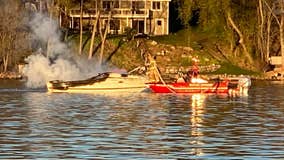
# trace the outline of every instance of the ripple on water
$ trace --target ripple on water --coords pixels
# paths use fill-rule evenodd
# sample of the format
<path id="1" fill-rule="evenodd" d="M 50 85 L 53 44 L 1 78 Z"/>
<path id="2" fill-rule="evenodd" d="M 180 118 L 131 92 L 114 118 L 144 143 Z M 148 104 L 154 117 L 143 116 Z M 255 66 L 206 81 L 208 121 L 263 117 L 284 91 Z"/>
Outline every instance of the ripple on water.
<path id="1" fill-rule="evenodd" d="M 0 158 L 7 159 L 17 158 L 22 159 L 33 159 L 37 158 L 50 159 L 146 159 L 274 159 L 283 158 L 284 145 L 284 104 L 283 87 L 275 84 L 269 85 L 264 84 L 252 87 L 248 97 L 230 97 L 222 95 L 184 95 L 144 93 L 140 94 L 70 94 L 66 93 L 58 94 L 51 94 L 41 90 L 36 91 L 8 89 L 0 90 L 0 151 Z"/>

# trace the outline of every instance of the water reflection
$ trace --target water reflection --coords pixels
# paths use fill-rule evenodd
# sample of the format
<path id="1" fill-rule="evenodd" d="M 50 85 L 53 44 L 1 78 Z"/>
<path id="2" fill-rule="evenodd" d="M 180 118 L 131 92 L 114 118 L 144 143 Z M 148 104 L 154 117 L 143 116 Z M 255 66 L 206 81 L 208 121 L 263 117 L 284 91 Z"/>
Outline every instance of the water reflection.
<path id="1" fill-rule="evenodd" d="M 117 136 L 119 145 L 124 147 L 128 146 L 128 150 L 153 156 L 154 157 L 159 157 L 159 155 L 164 153 L 165 149 L 160 145 L 160 141 L 165 138 L 166 134 L 162 131 L 165 127 L 168 114 L 167 109 L 162 105 L 158 105 L 159 99 L 162 97 L 156 96 L 150 96 L 152 97 L 146 96 L 139 96 L 141 100 L 137 101 L 137 99 L 132 99 L 128 97 L 129 101 L 128 99 L 123 105 L 116 105 L 111 107 L 111 114 L 109 114 L 106 123 L 110 126 L 110 130 Z"/>
<path id="2" fill-rule="evenodd" d="M 66 93 L 60 94 L 51 94 L 41 91 L 30 91 L 0 90 L 0 151 L 0 158 L 7 159 L 17 158 L 22 159 L 33 159 L 37 158 L 46 159 L 262 159 L 275 159 L 283 157 L 284 113 L 284 105 L 283 86 L 267 85 L 261 85 L 251 89 L 248 97 L 231 97 L 220 95 L 207 95 L 197 94 L 191 95 L 157 94 L 146 93 L 140 94 L 70 94 Z"/>
<path id="3" fill-rule="evenodd" d="M 58 154 L 77 151 L 79 146 L 85 147 L 88 152 L 92 152 L 91 157 L 95 155 L 107 155 L 110 151 L 114 152 L 113 156 L 122 152 L 126 154 L 135 153 L 146 155 L 159 158 L 160 154 L 164 154 L 168 147 L 163 148 L 160 143 L 162 139 L 166 139 L 164 129 L 167 121 L 168 113 L 167 107 L 160 103 L 160 101 L 168 102 L 163 100 L 163 96 L 149 96 L 149 94 L 122 94 L 118 95 L 102 94 L 69 94 L 27 93 L 24 96 L 25 106 L 29 106 L 29 111 L 26 116 L 29 120 L 28 127 L 32 133 L 29 137 L 29 152 L 43 154 L 48 152 L 48 157 L 58 156 Z M 80 154 L 77 156 L 63 156 L 63 158 L 80 158 Z M 58 150 L 58 146 L 64 147 L 64 150 Z M 51 151 L 57 149 L 56 153 Z"/>
<path id="4" fill-rule="evenodd" d="M 191 141 L 191 145 L 196 146 L 192 148 L 192 153 L 195 155 L 202 155 L 203 153 L 202 145 L 205 144 L 201 141 L 203 141 L 203 134 L 202 130 L 203 126 L 203 116 L 205 112 L 205 105 L 204 103 L 206 99 L 207 95 L 201 94 L 193 94 L 191 98 L 191 108 L 192 112 L 190 120 L 191 122 L 191 136 L 195 139 Z"/>

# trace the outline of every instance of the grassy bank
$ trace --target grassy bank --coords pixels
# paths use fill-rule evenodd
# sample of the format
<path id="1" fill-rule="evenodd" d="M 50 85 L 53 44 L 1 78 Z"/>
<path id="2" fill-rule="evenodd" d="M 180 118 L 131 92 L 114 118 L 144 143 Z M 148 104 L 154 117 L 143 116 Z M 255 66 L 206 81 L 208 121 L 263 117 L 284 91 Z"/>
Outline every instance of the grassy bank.
<path id="1" fill-rule="evenodd" d="M 222 46 L 225 52 L 229 54 L 229 48 L 228 43 L 224 35 L 216 33 L 212 33 L 211 31 L 203 31 L 188 29 L 180 30 L 179 32 L 165 36 L 160 36 L 152 37 L 151 39 L 156 41 L 160 43 L 176 46 L 190 47 L 193 49 L 192 53 L 199 56 L 200 60 L 200 65 L 204 65 L 217 64 L 221 66 L 221 68 L 214 72 L 209 74 L 225 74 L 242 75 L 246 75 L 261 76 L 262 73 L 257 71 L 253 71 L 243 66 L 248 66 L 242 61 L 238 62 L 238 59 L 240 59 L 243 57 L 233 57 L 229 55 L 225 57 L 220 51 L 218 47 Z"/>
<path id="2" fill-rule="evenodd" d="M 222 66 L 219 69 L 211 73 L 203 73 L 206 74 L 228 74 L 241 75 L 239 74 L 248 75 L 260 75 L 260 73 L 243 68 L 236 64 L 231 63 L 229 59 L 223 58 L 217 51 L 213 49 L 215 41 L 219 41 L 220 37 L 212 36 L 212 34 L 204 33 L 198 33 L 198 35 L 190 30 L 181 30 L 180 32 L 164 36 L 159 36 L 143 38 L 136 38 L 129 40 L 127 40 L 126 36 L 112 36 L 108 37 L 105 47 L 104 57 L 104 61 L 109 64 L 120 68 L 124 68 L 127 70 L 131 70 L 136 67 L 144 65 L 144 60 L 141 53 L 148 52 L 153 55 L 157 55 L 157 63 L 162 69 L 170 66 L 179 67 L 187 67 L 192 65 L 192 57 L 198 56 L 200 60 L 200 65 L 208 66 L 214 64 Z M 90 33 L 85 33 L 83 38 L 84 40 L 84 55 L 88 56 L 90 41 Z M 79 41 L 79 35 L 72 35 L 67 40 L 73 44 L 73 50 L 78 50 L 77 45 Z M 95 58 L 98 57 L 100 48 L 100 41 L 98 37 L 95 41 L 95 51 L 93 55 Z"/>

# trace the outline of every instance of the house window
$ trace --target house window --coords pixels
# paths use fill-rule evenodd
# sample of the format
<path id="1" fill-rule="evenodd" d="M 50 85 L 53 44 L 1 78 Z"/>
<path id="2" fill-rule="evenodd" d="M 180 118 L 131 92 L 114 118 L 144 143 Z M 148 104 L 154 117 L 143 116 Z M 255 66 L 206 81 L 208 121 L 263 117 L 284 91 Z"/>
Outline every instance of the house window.
<path id="1" fill-rule="evenodd" d="M 131 8 L 131 3 L 128 1 L 121 1 L 121 8 Z"/>
<path id="2" fill-rule="evenodd" d="M 161 26 L 162 25 L 162 21 L 160 20 L 158 20 L 157 23 L 158 26 Z"/>
<path id="3" fill-rule="evenodd" d="M 119 8 L 119 2 L 117 1 L 103 1 L 103 8 L 105 9 L 118 8 Z"/>
<path id="4" fill-rule="evenodd" d="M 133 1 L 132 4 L 132 8 L 135 9 L 144 9 L 145 8 L 145 4 L 144 1 Z"/>
<path id="5" fill-rule="evenodd" d="M 120 20 L 110 20 L 110 30 L 115 30 L 116 31 L 120 30 Z"/>
<path id="6" fill-rule="evenodd" d="M 106 9 L 110 9 L 111 8 L 111 4 L 110 1 L 103 1 L 103 8 Z"/>
<path id="7" fill-rule="evenodd" d="M 161 10 L 161 2 L 154 1 L 153 3 L 152 1 L 152 9 L 155 10 Z"/>

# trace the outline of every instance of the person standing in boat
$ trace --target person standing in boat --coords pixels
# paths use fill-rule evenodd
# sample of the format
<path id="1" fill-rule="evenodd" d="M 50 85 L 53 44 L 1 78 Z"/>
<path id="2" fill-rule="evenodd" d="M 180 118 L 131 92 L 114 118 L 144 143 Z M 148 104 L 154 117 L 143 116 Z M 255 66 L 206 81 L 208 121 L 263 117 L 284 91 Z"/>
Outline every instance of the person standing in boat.
<path id="1" fill-rule="evenodd" d="M 199 72 L 198 62 L 199 62 L 198 56 L 194 57 L 192 59 L 192 65 L 191 67 L 186 74 L 185 79 L 186 82 L 191 82 L 193 80 L 198 78 Z"/>
<path id="2" fill-rule="evenodd" d="M 151 83 L 152 82 L 159 82 L 160 80 L 159 75 L 159 71 L 157 67 L 156 60 L 156 56 L 152 57 L 148 52 L 147 57 L 146 67 L 147 66 L 148 66 L 148 70 L 147 75 Z"/>
<path id="3" fill-rule="evenodd" d="M 199 69 L 198 64 L 199 60 L 197 55 L 196 57 L 194 57 L 192 58 L 193 64 L 191 70 L 191 71 L 192 76 L 190 77 L 196 78 L 197 78 L 197 77 L 199 74 Z"/>

